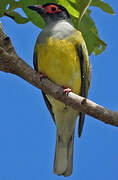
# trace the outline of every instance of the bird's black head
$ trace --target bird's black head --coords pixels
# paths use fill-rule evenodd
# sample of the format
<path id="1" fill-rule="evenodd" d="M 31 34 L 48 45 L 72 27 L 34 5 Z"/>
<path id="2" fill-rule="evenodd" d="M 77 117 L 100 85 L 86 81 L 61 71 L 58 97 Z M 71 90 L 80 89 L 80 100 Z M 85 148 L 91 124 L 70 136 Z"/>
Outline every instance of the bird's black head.
<path id="1" fill-rule="evenodd" d="M 28 6 L 28 8 L 35 11 L 40 14 L 46 23 L 46 24 L 56 21 L 61 20 L 65 20 L 70 21 L 70 16 L 67 10 L 63 6 L 53 3 L 46 3 L 48 4 L 40 5 L 32 6 Z"/>

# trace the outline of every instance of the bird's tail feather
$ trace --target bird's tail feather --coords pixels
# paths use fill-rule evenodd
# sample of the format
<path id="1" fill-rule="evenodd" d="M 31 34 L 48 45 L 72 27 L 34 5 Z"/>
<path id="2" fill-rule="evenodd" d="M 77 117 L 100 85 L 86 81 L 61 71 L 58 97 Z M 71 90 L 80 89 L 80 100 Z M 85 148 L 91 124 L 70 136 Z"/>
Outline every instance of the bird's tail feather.
<path id="1" fill-rule="evenodd" d="M 63 144 L 63 143 L 59 136 L 57 134 L 56 139 L 56 149 L 55 153 L 54 168 L 54 173 L 58 175 L 62 175 L 67 176 L 71 175 L 73 166 L 73 149 L 74 135 L 74 131 L 68 143 L 67 144 Z"/>

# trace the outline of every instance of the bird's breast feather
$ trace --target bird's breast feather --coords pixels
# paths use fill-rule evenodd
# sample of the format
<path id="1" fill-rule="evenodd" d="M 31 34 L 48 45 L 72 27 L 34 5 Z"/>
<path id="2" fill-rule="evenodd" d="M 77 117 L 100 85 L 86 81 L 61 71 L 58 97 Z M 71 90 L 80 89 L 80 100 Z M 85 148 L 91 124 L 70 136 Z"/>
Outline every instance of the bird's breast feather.
<path id="1" fill-rule="evenodd" d="M 46 43 L 44 44 L 39 44 L 37 48 L 38 56 L 38 69 L 40 69 L 40 71 L 45 73 L 48 77 L 50 79 L 56 83 L 62 86 L 66 86 L 72 88 L 72 90 L 76 91 L 79 93 L 81 85 L 81 80 L 80 65 L 76 48 L 76 44 L 72 41 L 74 41 L 72 37 L 69 40 L 68 38 L 62 39 L 56 39 L 51 37 L 49 38 L 48 38 Z"/>

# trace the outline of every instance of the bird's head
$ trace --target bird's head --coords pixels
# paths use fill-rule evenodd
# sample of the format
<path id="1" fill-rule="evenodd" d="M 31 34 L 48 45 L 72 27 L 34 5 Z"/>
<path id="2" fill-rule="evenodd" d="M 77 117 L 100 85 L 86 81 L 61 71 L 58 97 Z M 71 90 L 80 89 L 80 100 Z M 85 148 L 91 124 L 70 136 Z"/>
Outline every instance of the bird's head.
<path id="1" fill-rule="evenodd" d="M 54 3 L 49 3 L 42 5 L 28 6 L 28 8 L 35 11 L 39 14 L 41 15 L 41 16 L 44 20 L 46 24 L 48 24 L 52 22 L 62 20 L 71 21 L 70 18 L 70 16 L 68 12 L 65 7 L 62 6 Z"/>

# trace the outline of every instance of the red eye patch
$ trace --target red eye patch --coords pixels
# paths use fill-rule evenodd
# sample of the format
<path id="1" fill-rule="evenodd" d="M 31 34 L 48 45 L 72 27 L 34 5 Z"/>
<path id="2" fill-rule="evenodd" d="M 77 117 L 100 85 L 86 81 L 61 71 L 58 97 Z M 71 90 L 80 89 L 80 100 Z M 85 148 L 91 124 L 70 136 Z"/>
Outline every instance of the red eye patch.
<path id="1" fill-rule="evenodd" d="M 45 7 L 45 10 L 46 12 L 51 14 L 56 13 L 62 11 L 55 5 L 47 5 L 49 6 Z"/>

